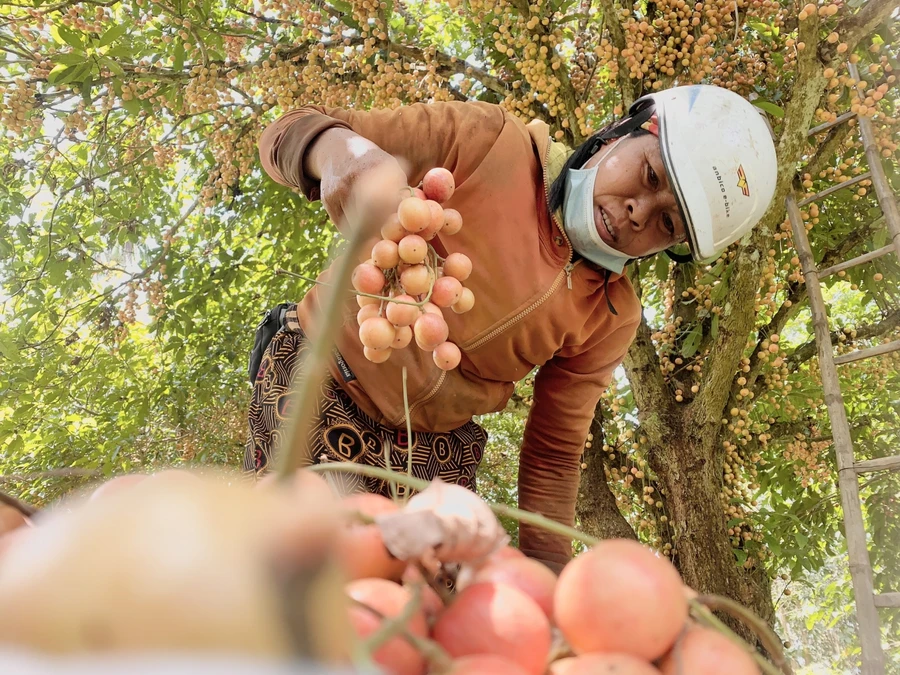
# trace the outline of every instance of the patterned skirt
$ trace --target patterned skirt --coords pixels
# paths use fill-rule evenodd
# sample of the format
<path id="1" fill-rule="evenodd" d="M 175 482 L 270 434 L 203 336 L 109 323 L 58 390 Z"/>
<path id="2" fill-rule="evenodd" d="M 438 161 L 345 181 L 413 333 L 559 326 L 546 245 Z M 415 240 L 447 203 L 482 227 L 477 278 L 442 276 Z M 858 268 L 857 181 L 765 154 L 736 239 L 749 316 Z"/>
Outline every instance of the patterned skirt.
<path id="1" fill-rule="evenodd" d="M 405 430 L 380 425 L 358 407 L 330 376 L 322 383 L 319 409 L 308 439 L 312 457 L 316 463 L 351 462 L 385 468 L 387 455 L 392 469 L 406 473 L 409 455 L 412 451 L 412 475 L 425 480 L 437 478 L 475 490 L 475 473 L 482 458 L 487 438 L 486 432 L 473 421 L 447 433 L 413 432 L 411 439 Z M 295 307 L 287 309 L 283 327 L 274 335 L 262 355 L 261 363 L 256 373 L 249 413 L 249 434 L 243 462 L 245 472 L 260 476 L 268 470 L 283 440 L 282 428 L 288 412 L 294 371 L 300 364 L 308 342 L 297 321 Z M 367 492 L 390 495 L 390 487 L 384 480 L 345 473 L 331 474 L 344 493 Z M 402 496 L 406 491 L 399 485 L 398 492 Z"/>

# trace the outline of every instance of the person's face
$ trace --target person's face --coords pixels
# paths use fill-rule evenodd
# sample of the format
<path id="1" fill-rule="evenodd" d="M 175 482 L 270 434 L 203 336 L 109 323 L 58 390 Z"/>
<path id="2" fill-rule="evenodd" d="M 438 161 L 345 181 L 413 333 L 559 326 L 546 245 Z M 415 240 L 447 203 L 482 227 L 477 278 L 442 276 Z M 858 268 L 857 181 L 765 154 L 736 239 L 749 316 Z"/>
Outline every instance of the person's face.
<path id="1" fill-rule="evenodd" d="M 635 258 L 661 251 L 686 240 L 684 224 L 664 168 L 657 136 L 647 134 L 635 138 L 627 137 L 606 145 L 584 165 L 584 169 L 592 168 L 607 154 L 611 153 L 598 170 L 593 191 L 595 225 L 602 240 L 610 246 Z"/>

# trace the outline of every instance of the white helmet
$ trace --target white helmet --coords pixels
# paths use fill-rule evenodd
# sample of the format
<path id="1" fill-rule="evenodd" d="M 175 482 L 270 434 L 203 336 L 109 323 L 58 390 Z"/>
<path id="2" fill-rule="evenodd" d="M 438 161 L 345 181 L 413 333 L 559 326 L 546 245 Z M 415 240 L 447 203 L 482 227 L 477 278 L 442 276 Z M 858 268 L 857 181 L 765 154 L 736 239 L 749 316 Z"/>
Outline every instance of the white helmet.
<path id="1" fill-rule="evenodd" d="M 653 105 L 657 124 L 662 157 L 672 190 L 681 210 L 694 260 L 704 260 L 714 257 L 756 225 L 767 209 L 774 194 L 777 176 L 777 163 L 772 131 L 761 111 L 739 95 L 723 88 L 709 85 L 693 85 L 673 88 L 645 96 L 634 103 L 630 111 L 631 117 Z"/>

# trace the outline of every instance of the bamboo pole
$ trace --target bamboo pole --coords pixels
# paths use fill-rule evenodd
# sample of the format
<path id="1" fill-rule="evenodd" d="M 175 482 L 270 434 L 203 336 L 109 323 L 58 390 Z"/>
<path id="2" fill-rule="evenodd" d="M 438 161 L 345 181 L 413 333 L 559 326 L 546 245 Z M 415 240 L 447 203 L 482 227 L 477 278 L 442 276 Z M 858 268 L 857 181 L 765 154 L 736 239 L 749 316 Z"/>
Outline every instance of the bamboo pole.
<path id="1" fill-rule="evenodd" d="M 859 635 L 861 647 L 862 675 L 885 675 L 885 663 L 881 643 L 881 632 L 879 618 L 874 600 L 873 575 L 867 545 L 851 436 L 834 359 L 826 308 L 805 227 L 795 198 L 791 193 L 785 201 L 793 233 L 793 240 L 800 259 L 809 298 L 818 352 L 825 401 L 829 412 L 836 456 L 851 577 L 855 596 Z"/>

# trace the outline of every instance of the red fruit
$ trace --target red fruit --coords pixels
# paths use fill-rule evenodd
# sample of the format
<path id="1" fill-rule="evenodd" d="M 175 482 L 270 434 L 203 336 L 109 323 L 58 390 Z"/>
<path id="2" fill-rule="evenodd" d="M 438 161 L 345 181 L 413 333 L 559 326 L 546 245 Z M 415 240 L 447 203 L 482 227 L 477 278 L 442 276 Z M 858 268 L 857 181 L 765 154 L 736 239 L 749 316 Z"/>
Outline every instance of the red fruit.
<path id="1" fill-rule="evenodd" d="M 660 675 L 659 671 L 647 662 L 626 654 L 601 654 L 597 653 L 584 655 L 572 658 L 566 658 L 555 662 L 550 666 L 549 675 Z M 683 675 L 695 675 L 693 671 L 685 670 Z M 722 670 L 722 675 L 731 672 Z"/>
<path id="2" fill-rule="evenodd" d="M 391 356 L 392 352 L 392 348 L 378 349 L 373 349 L 368 347 L 364 347 L 364 355 L 366 359 L 374 363 L 382 363 L 387 361 Z"/>
<path id="3" fill-rule="evenodd" d="M 429 206 L 431 217 L 431 222 L 421 233 L 426 240 L 432 239 L 443 227 L 445 223 L 445 219 L 443 209 L 436 201 L 429 200 L 425 202 Z"/>
<path id="4" fill-rule="evenodd" d="M 449 329 L 443 317 L 430 313 L 424 313 L 416 321 L 413 328 L 415 339 L 418 346 L 425 351 L 432 351 L 437 347 L 446 341 L 449 335 Z"/>
<path id="5" fill-rule="evenodd" d="M 115 477 L 105 482 L 93 491 L 89 499 L 91 501 L 105 497 L 131 487 L 147 479 L 148 475 L 138 474 L 129 474 Z M 2 526 L 0 526 L 0 531 L 2 531 Z"/>
<path id="6" fill-rule="evenodd" d="M 453 194 L 455 187 L 455 181 L 451 172 L 444 168 L 434 168 L 427 172 L 423 179 L 423 190 L 427 198 L 440 203 L 447 201 Z"/>
<path id="7" fill-rule="evenodd" d="M 454 661 L 449 671 L 446 671 L 445 675 L 527 675 L 527 672 L 511 660 L 495 655 L 476 655 L 461 658 Z"/>
<path id="8" fill-rule="evenodd" d="M 455 278 L 461 282 L 466 280 L 470 276 L 472 269 L 472 263 L 470 258 L 462 253 L 455 252 L 448 255 L 443 265 L 443 271 L 444 275 Z"/>
<path id="9" fill-rule="evenodd" d="M 380 232 L 383 239 L 398 243 L 402 238 L 408 234 L 407 230 L 401 225 L 398 214 L 395 213 L 390 216 L 387 223 L 382 227 Z"/>
<path id="10" fill-rule="evenodd" d="M 392 269 L 398 265 L 400 260 L 397 243 L 390 240 L 383 240 L 375 244 L 372 250 L 372 256 L 375 266 L 383 270 Z"/>
<path id="11" fill-rule="evenodd" d="M 359 332 L 360 340 L 365 347 L 376 350 L 386 349 L 390 347 L 395 337 L 395 328 L 385 317 L 377 317 L 368 318 L 360 325 Z M 359 312 L 364 312 L 368 308 L 364 308 Z"/>
<path id="12" fill-rule="evenodd" d="M 381 300 L 374 298 L 366 296 L 361 295 L 357 295 L 356 298 L 357 303 L 360 308 L 364 307 L 368 305 L 379 305 L 381 302 Z"/>
<path id="13" fill-rule="evenodd" d="M 457 367 L 461 360 L 461 353 L 458 346 L 451 342 L 447 341 L 438 345 L 433 352 L 433 361 L 439 368 L 446 371 L 451 370 Z"/>
<path id="14" fill-rule="evenodd" d="M 342 565 L 350 579 L 373 577 L 395 580 L 400 579 L 405 567 L 406 563 L 393 557 L 384 546 L 380 531 L 376 525 L 364 525 L 353 521 L 351 516 L 348 524 L 341 534 L 339 546 L 340 558 Z M 349 512 L 357 511 L 369 517 L 397 511 L 399 507 L 388 498 L 370 493 L 361 493 L 348 496 L 341 503 L 343 509 Z"/>
<path id="15" fill-rule="evenodd" d="M 487 564 L 493 564 L 501 561 L 513 559 L 527 559 L 524 553 L 523 553 L 518 549 L 512 546 L 507 545 L 499 549 L 488 557 Z"/>
<path id="16" fill-rule="evenodd" d="M 426 202 L 415 197 L 409 197 L 402 201 L 398 209 L 398 217 L 401 224 L 406 231 L 413 233 L 420 232 L 430 225 L 431 221 L 431 211 Z"/>
<path id="17" fill-rule="evenodd" d="M 671 651 L 660 663 L 661 675 L 679 675 L 683 674 L 698 675 L 760 675 L 760 670 L 748 652 L 723 635 L 710 629 L 697 627 L 689 630 L 678 641 Z"/>
<path id="18" fill-rule="evenodd" d="M 421 309 L 423 313 L 434 314 L 443 318 L 443 314 L 441 310 L 438 306 L 431 302 L 425 302 Z"/>
<path id="19" fill-rule="evenodd" d="M 464 589 L 438 619 L 433 631 L 433 637 L 452 657 L 459 657 L 483 654 L 499 655 L 513 661 L 531 675 L 539 675 L 544 672 L 545 665 L 551 646 L 550 624 L 545 615 L 533 600 L 514 588 L 503 584 L 481 583 Z"/>
<path id="20" fill-rule="evenodd" d="M 398 584 L 382 579 L 361 579 L 347 583 L 346 590 L 349 597 L 377 611 L 387 618 L 393 618 L 400 614 L 412 598 L 410 592 Z M 374 652 L 374 661 L 384 668 L 386 672 L 392 675 L 423 675 L 426 671 L 425 657 L 401 636 L 395 636 Z M 349 610 L 351 624 L 358 637 L 364 639 L 376 631 L 382 622 L 375 614 L 354 603 Z M 407 630 L 421 637 L 427 637 L 427 626 L 423 611 L 419 608 L 406 624 Z"/>
<path id="21" fill-rule="evenodd" d="M 554 596 L 554 619 L 569 644 L 577 654 L 592 652 L 622 652 L 650 661 L 658 658 L 671 647 L 687 619 L 688 608 L 680 577 L 672 564 L 635 541 L 619 539 L 603 541 L 568 564 L 560 574 Z"/>
<path id="22" fill-rule="evenodd" d="M 439 307 L 450 307 L 458 302 L 462 294 L 463 287 L 457 279 L 451 276 L 445 276 L 436 280 L 431 297 L 431 301 Z"/>
<path id="23" fill-rule="evenodd" d="M 354 288 L 359 292 L 373 294 L 380 294 L 385 285 L 386 281 L 383 272 L 373 264 L 363 263 L 356 267 L 352 275 L 351 282 Z"/>
<path id="24" fill-rule="evenodd" d="M 410 295 L 418 295 L 426 293 L 429 289 L 431 284 L 431 276 L 427 267 L 420 264 L 411 266 L 401 272 L 400 279 L 401 285 L 406 293 Z"/>
<path id="25" fill-rule="evenodd" d="M 421 313 L 421 311 L 416 305 L 403 303 L 415 303 L 416 299 L 406 293 L 393 297 L 394 302 L 387 303 L 385 314 L 388 320 L 394 325 L 398 327 L 405 326 L 411 326 Z"/>
<path id="26" fill-rule="evenodd" d="M 468 288 L 463 287 L 459 301 L 450 308 L 455 312 L 459 314 L 471 310 L 475 303 L 474 293 Z"/>
<path id="27" fill-rule="evenodd" d="M 444 224 L 441 230 L 442 234 L 453 235 L 459 232 L 462 227 L 463 223 L 461 215 L 456 209 L 444 209 Z"/>
<path id="28" fill-rule="evenodd" d="M 424 261 L 428 251 L 428 246 L 425 240 L 421 236 L 414 234 L 409 234 L 400 241 L 398 245 L 398 252 L 400 260 L 408 264 L 415 265 Z"/>
<path id="29" fill-rule="evenodd" d="M 413 335 L 411 326 L 401 326 L 396 329 L 395 338 L 391 345 L 391 348 L 396 350 L 406 348 L 412 340 Z"/>
<path id="30" fill-rule="evenodd" d="M 379 304 L 372 304 L 362 307 L 357 314 L 357 323 L 360 327 L 368 319 L 377 317 L 379 316 L 380 306 Z"/>
<path id="31" fill-rule="evenodd" d="M 556 575 L 547 567 L 541 563 L 522 556 L 489 563 L 477 571 L 473 578 L 472 583 L 501 583 L 513 587 L 522 592 L 534 600 L 548 618 L 552 618 L 553 606 L 553 597 L 557 579 Z"/>

